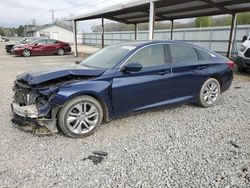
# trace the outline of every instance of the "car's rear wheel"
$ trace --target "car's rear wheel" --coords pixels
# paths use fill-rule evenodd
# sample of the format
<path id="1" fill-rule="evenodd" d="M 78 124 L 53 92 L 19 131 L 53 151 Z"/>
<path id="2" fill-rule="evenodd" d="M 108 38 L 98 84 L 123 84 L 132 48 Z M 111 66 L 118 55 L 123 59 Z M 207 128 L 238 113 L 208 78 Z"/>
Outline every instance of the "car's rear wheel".
<path id="1" fill-rule="evenodd" d="M 22 53 L 23 56 L 26 57 L 30 57 L 31 55 L 31 51 L 27 49 L 24 49 Z"/>
<path id="2" fill-rule="evenodd" d="M 100 125 L 103 119 L 103 110 L 101 104 L 94 98 L 90 96 L 85 95 L 83 96 L 77 97 L 67 102 L 59 112 L 58 117 L 58 123 L 63 133 L 65 133 L 67 136 L 76 138 L 79 137 L 84 137 L 88 136 L 94 132 Z"/>
<path id="3" fill-rule="evenodd" d="M 60 48 L 57 50 L 57 54 L 61 56 L 62 55 L 64 55 L 65 51 L 64 53 L 64 49 Z"/>
<path id="4" fill-rule="evenodd" d="M 202 87 L 200 91 L 198 100 L 198 104 L 203 107 L 209 107 L 214 105 L 218 99 L 220 94 L 220 84 L 218 80 L 214 78 L 210 78 L 206 80 Z"/>

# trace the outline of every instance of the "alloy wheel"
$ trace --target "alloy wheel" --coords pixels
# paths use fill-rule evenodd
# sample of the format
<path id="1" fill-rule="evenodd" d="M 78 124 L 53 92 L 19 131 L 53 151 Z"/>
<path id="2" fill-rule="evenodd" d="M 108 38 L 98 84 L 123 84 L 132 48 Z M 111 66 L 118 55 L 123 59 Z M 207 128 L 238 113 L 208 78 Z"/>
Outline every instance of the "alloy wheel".
<path id="1" fill-rule="evenodd" d="M 73 132 L 77 134 L 82 134 L 90 132 L 96 126 L 98 122 L 99 114 L 97 109 L 96 106 L 88 102 L 83 102 L 78 104 L 77 104 L 70 109 L 66 119 L 68 128 Z"/>
<path id="2" fill-rule="evenodd" d="M 210 105 L 211 104 L 213 104 L 216 100 L 219 93 L 219 88 L 218 83 L 212 80 L 213 81 L 208 82 L 203 91 L 203 98 L 206 103 Z"/>
<path id="3" fill-rule="evenodd" d="M 64 50 L 60 48 L 59 50 L 58 48 L 58 55 L 64 55 Z"/>
<path id="4" fill-rule="evenodd" d="M 29 57 L 30 55 L 30 51 L 28 50 L 24 50 L 23 53 L 24 58 L 25 57 Z"/>

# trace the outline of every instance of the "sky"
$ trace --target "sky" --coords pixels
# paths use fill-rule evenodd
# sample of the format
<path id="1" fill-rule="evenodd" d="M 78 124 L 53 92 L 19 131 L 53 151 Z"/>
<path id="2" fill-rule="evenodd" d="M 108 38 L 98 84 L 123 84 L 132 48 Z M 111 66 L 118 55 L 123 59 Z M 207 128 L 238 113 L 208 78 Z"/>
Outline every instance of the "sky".
<path id="1" fill-rule="evenodd" d="M 54 10 L 54 15 L 55 19 L 65 18 L 69 18 L 71 16 L 75 16 L 96 10 L 108 7 L 116 4 L 128 2 L 134 0 L 0 0 L 0 27 L 17 27 L 20 25 L 31 24 L 33 19 L 35 19 L 37 25 L 42 25 L 47 24 L 52 22 L 52 16 L 51 10 Z M 93 20 L 89 21 L 86 21 L 80 25 L 84 25 L 86 30 L 90 30 L 91 25 L 96 25 L 100 24 L 100 20 Z M 78 29 L 83 29 L 84 27 L 82 26 Z"/>

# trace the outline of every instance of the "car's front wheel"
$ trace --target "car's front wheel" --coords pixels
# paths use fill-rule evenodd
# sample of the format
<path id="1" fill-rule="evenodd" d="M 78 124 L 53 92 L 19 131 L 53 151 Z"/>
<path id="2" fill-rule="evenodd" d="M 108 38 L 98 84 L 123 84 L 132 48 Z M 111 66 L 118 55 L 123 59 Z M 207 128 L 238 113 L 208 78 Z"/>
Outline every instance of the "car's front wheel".
<path id="1" fill-rule="evenodd" d="M 23 56 L 26 57 L 30 57 L 31 55 L 31 51 L 27 49 L 24 49 L 22 53 Z"/>
<path id="2" fill-rule="evenodd" d="M 57 50 L 57 54 L 61 56 L 64 55 L 65 51 L 64 53 L 64 49 L 60 48 Z"/>
<path id="3" fill-rule="evenodd" d="M 67 102 L 59 112 L 58 117 L 58 123 L 63 133 L 65 133 L 67 136 L 76 138 L 79 137 L 84 137 L 88 136 L 94 132 L 100 125 L 102 123 L 103 117 L 103 110 L 101 104 L 94 98 L 90 96 L 85 95 L 83 96 L 77 97 Z"/>
<path id="4" fill-rule="evenodd" d="M 203 84 L 199 94 L 198 100 L 198 104 L 203 107 L 209 107 L 214 105 L 218 99 L 220 94 L 220 84 L 218 80 L 214 78 L 210 78 L 206 80 L 204 84 Z"/>

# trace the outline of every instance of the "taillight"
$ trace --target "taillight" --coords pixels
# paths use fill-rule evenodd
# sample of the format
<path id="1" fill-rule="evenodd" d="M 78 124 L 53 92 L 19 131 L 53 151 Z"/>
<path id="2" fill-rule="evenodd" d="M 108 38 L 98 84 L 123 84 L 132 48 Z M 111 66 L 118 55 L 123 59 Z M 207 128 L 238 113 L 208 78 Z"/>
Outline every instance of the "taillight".
<path id="1" fill-rule="evenodd" d="M 234 67 L 234 62 L 232 61 L 228 61 L 227 63 L 230 69 L 233 69 Z"/>

